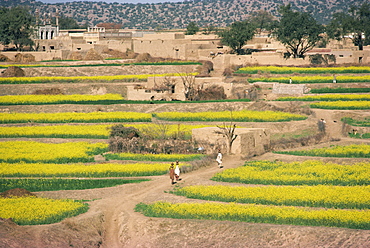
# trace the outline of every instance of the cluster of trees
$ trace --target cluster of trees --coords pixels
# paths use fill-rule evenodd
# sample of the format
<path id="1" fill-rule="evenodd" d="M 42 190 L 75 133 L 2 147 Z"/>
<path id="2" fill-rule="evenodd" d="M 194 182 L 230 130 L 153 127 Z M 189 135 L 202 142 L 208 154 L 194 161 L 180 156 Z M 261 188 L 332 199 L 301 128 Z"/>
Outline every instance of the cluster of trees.
<path id="1" fill-rule="evenodd" d="M 294 11 L 289 4 L 285 6 L 281 6 L 279 11 L 281 15 L 280 20 L 276 20 L 271 14 L 265 11 L 260 11 L 252 14 L 248 20 L 235 22 L 226 28 L 217 32 L 220 37 L 223 44 L 229 46 L 236 54 L 243 54 L 244 50 L 242 48 L 248 40 L 252 39 L 256 33 L 263 31 L 267 31 L 287 48 L 287 56 L 292 56 L 295 58 L 303 58 L 306 52 L 316 46 L 320 42 L 326 43 L 330 39 L 335 39 L 340 40 L 347 36 L 352 39 L 354 44 L 362 50 L 364 45 L 370 45 L 370 3 L 364 2 L 360 7 L 351 7 L 349 13 L 335 13 L 331 22 L 326 26 L 318 23 L 309 13 Z M 198 30 L 196 24 L 192 22 L 189 25 L 186 34 L 193 34 Z"/>
<path id="2" fill-rule="evenodd" d="M 17 50 L 21 50 L 24 46 L 31 46 L 34 44 L 31 37 L 34 32 L 34 26 L 35 20 L 33 16 L 29 12 L 27 8 L 21 7 L 5 8 L 7 7 L 0 7 L 0 44 L 7 45 L 13 43 Z"/>
<path id="3" fill-rule="evenodd" d="M 36 29 L 36 17 L 30 13 L 30 11 L 28 8 L 20 6 L 10 8 L 4 7 L 0 7 L 0 44 L 6 45 L 13 44 L 19 52 L 26 47 L 31 48 L 35 45 L 33 41 Z M 60 29 L 68 29 L 83 28 L 72 18 L 63 16 L 59 18 L 59 25 Z M 55 18 L 53 19 L 54 23 L 55 23 Z"/>

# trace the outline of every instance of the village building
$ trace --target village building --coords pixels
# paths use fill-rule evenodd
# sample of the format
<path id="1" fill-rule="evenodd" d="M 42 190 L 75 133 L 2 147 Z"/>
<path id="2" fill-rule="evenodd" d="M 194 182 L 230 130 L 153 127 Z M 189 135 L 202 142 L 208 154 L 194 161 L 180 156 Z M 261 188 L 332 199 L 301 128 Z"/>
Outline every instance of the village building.
<path id="1" fill-rule="evenodd" d="M 226 68 L 245 66 L 249 64 L 260 65 L 307 66 L 311 65 L 310 55 L 316 55 L 327 56 L 334 60 L 336 64 L 352 63 L 354 64 L 365 63 L 369 62 L 370 46 L 365 46 L 361 52 L 348 38 L 341 41 L 333 40 L 323 48 L 316 47 L 308 52 L 306 58 L 285 58 L 286 47 L 282 44 L 268 35 L 263 33 L 258 34 L 243 47 L 246 51 L 245 55 L 230 54 L 231 48 L 221 45 L 220 38 L 215 34 L 204 34 L 186 35 L 182 32 L 159 32 L 122 29 L 108 29 L 104 27 L 91 27 L 84 29 L 60 30 L 58 24 L 58 11 L 56 17 L 56 25 L 51 25 L 51 15 L 44 15 L 42 23 L 37 23 L 37 32 L 34 39 L 37 51 L 28 51 L 23 53 L 32 54 L 36 61 L 51 60 L 89 60 L 94 59 L 103 60 L 110 57 L 103 51 L 110 50 L 140 54 L 147 53 L 151 56 L 167 59 L 173 59 L 197 61 L 209 61 L 212 65 L 212 72 L 192 78 L 195 88 L 205 88 L 217 85 L 223 87 L 225 95 L 229 98 L 234 97 L 256 99 L 268 99 L 271 95 L 286 94 L 292 94 L 299 95 L 307 92 L 307 87 L 303 85 L 284 85 L 272 83 L 256 83 L 252 86 L 245 86 L 236 93 L 236 86 L 223 74 Z M 169 78 L 151 77 L 146 82 L 126 84 L 125 97 L 130 100 L 186 100 L 183 78 L 179 77 L 170 77 L 174 84 L 169 88 L 163 88 L 163 81 Z M 14 61 L 20 52 L 12 51 L 7 51 L 2 53 Z M 92 50 L 97 56 L 87 59 Z M 253 90 L 255 85 L 260 91 Z"/>

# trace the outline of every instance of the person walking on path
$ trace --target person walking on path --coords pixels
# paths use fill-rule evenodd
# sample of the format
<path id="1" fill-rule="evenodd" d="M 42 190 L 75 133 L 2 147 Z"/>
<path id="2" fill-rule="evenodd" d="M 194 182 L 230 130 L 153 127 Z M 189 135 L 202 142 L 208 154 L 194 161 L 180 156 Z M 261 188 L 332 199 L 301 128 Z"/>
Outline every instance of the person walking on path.
<path id="1" fill-rule="evenodd" d="M 218 163 L 219 168 L 223 168 L 222 163 L 222 154 L 220 149 L 219 148 L 218 153 L 216 158 L 216 162 Z"/>
<path id="2" fill-rule="evenodd" d="M 180 178 L 180 174 L 179 161 L 176 161 L 176 166 L 174 171 L 176 179 L 176 181 L 179 181 L 180 180 L 179 176 Z"/>
<path id="3" fill-rule="evenodd" d="M 174 184 L 175 173 L 174 168 L 174 163 L 171 163 L 171 166 L 169 168 L 169 173 L 171 181 L 171 184 Z"/>

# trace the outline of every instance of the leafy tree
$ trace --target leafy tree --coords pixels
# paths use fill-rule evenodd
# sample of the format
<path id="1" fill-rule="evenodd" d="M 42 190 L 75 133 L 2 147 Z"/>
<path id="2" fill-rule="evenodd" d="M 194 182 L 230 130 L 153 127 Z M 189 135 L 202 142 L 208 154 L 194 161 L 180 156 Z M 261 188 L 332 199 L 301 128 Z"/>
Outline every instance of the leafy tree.
<path id="1" fill-rule="evenodd" d="M 200 29 L 198 25 L 194 22 L 190 22 L 187 27 L 187 32 L 186 30 L 185 35 L 193 35 L 197 33 Z"/>
<path id="2" fill-rule="evenodd" d="M 76 20 L 70 17 L 61 16 L 59 19 L 59 28 L 62 29 L 76 29 L 81 28 L 78 24 Z"/>
<path id="3" fill-rule="evenodd" d="M 273 27 L 275 23 L 275 18 L 271 13 L 264 10 L 259 10 L 261 11 L 254 12 L 252 13 L 250 18 L 250 22 L 255 25 L 260 34 L 261 32 L 262 31 L 267 31 L 272 30 Z"/>
<path id="4" fill-rule="evenodd" d="M 345 35 L 352 34 L 351 38 L 354 44 L 358 46 L 359 50 L 363 50 L 363 45 L 370 45 L 370 5 L 368 2 L 364 2 L 360 7 L 351 7 L 348 14 L 342 12 L 340 13 L 335 13 L 332 20 L 329 24 L 327 28 L 327 32 L 330 38 L 334 38 L 340 41 Z"/>
<path id="5" fill-rule="evenodd" d="M 208 27 L 208 25 L 204 27 L 202 31 L 203 34 L 207 35 L 212 33 L 216 31 L 216 28 L 214 26 L 210 25 Z"/>
<path id="6" fill-rule="evenodd" d="M 26 8 L 19 6 L 8 9 L 8 8 L 3 7 L 0 8 L 0 41 L 3 45 L 7 45 L 13 43 L 18 50 L 22 50 L 23 46 L 31 46 L 34 44 L 31 37 L 34 32 L 32 25 L 33 21 L 34 21 L 33 17 Z"/>
<path id="7" fill-rule="evenodd" d="M 238 54 L 242 54 L 242 48 L 246 43 L 247 41 L 252 39 L 255 33 L 256 28 L 255 27 L 251 22 L 245 21 L 238 21 L 233 23 L 228 27 L 222 31 L 221 30 L 218 34 L 221 38 L 221 43 L 222 43 L 230 47 L 235 52 Z"/>
<path id="8" fill-rule="evenodd" d="M 290 55 L 293 55 L 294 58 L 302 58 L 306 52 L 314 47 L 322 38 L 322 34 L 324 31 L 324 27 L 315 20 L 309 13 L 303 12 L 294 12 L 291 8 L 289 3 L 287 6 L 282 6 L 279 11 L 282 15 L 280 21 L 276 25 L 273 35 L 283 44 L 285 45 Z"/>

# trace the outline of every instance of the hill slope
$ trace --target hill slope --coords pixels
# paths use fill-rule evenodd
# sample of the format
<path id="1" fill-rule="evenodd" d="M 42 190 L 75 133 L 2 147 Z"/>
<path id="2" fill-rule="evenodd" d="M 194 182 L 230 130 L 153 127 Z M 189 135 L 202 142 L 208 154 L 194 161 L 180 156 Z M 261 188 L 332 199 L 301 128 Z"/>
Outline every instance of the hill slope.
<path id="1" fill-rule="evenodd" d="M 226 26 L 236 21 L 244 20 L 253 12 L 264 10 L 271 12 L 274 16 L 278 15 L 279 6 L 286 4 L 291 3 L 293 9 L 311 13 L 320 23 L 327 23 L 330 19 L 333 13 L 341 11 L 347 11 L 350 6 L 358 6 L 366 0 L 296 0 L 289 1 L 285 0 L 196 0 L 173 3 L 167 2 L 155 4 L 141 4 L 94 2 L 75 2 L 48 4 L 33 0 L 0 0 L 0 6 L 10 6 L 25 5 L 29 6 L 32 12 L 39 8 L 40 13 L 54 13 L 58 8 L 60 15 L 71 17 L 78 21 L 80 25 L 87 23 L 91 26 L 104 22 L 118 23 L 123 25 L 125 28 L 146 29 L 161 29 L 184 28 L 192 21 L 196 22 L 200 27 L 209 26 L 221 27 Z"/>

